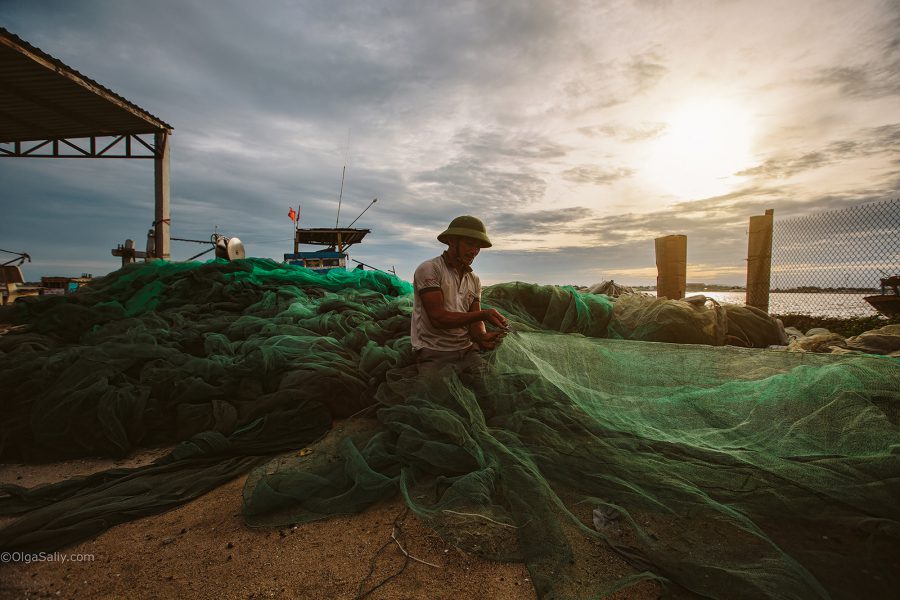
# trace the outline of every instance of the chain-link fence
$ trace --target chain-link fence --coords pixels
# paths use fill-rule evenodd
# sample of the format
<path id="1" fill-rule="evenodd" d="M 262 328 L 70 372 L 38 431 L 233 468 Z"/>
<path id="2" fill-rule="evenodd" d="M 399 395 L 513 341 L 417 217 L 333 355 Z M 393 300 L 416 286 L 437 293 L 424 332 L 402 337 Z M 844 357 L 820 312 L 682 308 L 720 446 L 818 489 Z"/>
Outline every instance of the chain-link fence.
<path id="1" fill-rule="evenodd" d="M 791 313 L 838 317 L 870 316 L 877 313 L 862 297 L 880 293 L 880 279 L 900 274 L 900 198 L 882 202 L 860 205 L 810 216 L 774 222 L 772 252 L 770 306 L 771 314 L 787 314 Z"/>

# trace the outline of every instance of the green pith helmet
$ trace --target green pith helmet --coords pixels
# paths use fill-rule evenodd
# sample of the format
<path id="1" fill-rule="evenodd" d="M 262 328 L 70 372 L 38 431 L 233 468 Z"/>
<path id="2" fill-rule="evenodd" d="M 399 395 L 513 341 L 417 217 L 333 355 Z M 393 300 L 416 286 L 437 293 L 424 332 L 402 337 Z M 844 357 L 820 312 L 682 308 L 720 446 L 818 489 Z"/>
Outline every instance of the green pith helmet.
<path id="1" fill-rule="evenodd" d="M 492 245 L 487 235 L 486 228 L 482 221 L 475 217 L 466 215 L 453 219 L 447 229 L 436 237 L 440 242 L 450 244 L 446 238 L 453 235 L 471 238 L 479 241 L 482 248 L 490 248 Z"/>

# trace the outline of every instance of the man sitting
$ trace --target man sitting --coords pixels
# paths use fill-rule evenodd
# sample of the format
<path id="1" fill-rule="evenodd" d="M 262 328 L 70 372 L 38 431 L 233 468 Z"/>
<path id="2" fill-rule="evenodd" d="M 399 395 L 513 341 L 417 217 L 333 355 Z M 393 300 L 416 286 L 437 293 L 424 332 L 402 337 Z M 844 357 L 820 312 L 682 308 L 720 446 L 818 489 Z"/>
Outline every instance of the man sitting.
<path id="1" fill-rule="evenodd" d="M 495 348 L 505 335 L 504 331 L 486 331 L 485 322 L 505 330 L 508 326 L 507 320 L 495 309 L 481 309 L 481 282 L 470 267 L 481 250 L 492 246 L 483 223 L 473 216 L 461 216 L 453 219 L 448 228 L 436 238 L 449 247 L 441 256 L 425 261 L 416 269 L 414 277 L 414 307 L 411 326 L 411 340 L 420 372 L 449 365 L 458 371 L 478 368 L 483 364 L 478 349 L 489 350 Z"/>

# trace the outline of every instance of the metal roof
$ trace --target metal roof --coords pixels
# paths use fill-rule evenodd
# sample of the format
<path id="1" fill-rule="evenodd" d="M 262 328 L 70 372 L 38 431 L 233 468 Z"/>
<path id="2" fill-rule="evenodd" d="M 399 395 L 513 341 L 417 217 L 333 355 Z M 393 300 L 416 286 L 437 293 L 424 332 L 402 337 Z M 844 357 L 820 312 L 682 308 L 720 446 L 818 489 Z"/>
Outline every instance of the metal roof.
<path id="1" fill-rule="evenodd" d="M 340 244 L 345 246 L 361 242 L 362 240 L 371 230 L 367 229 L 339 228 L 314 228 L 312 229 L 297 229 L 295 233 L 295 239 L 297 243 L 315 245 L 325 245 L 332 246 Z"/>
<path id="2" fill-rule="evenodd" d="M 154 133 L 160 131 L 171 131 L 173 127 L 153 115 L 0 26 L 0 143 L 22 141 Z"/>

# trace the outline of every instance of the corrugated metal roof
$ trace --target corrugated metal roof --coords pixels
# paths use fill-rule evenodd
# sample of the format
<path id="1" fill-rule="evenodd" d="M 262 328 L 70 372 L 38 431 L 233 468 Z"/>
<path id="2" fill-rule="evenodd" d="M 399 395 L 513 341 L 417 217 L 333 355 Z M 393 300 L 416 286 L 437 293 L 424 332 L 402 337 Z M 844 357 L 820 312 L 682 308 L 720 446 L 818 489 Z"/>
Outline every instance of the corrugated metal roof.
<path id="1" fill-rule="evenodd" d="M 297 229 L 295 233 L 295 239 L 298 243 L 314 245 L 337 245 L 339 240 L 341 244 L 346 245 L 359 243 L 371 231 L 367 229 L 338 228 L 313 228 L 309 229 Z"/>
<path id="2" fill-rule="evenodd" d="M 173 130 L 171 126 L 148 112 L 8 31 L 0 26 L 0 142 L 7 142 L 149 133 Z"/>

